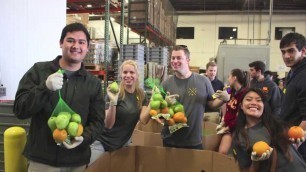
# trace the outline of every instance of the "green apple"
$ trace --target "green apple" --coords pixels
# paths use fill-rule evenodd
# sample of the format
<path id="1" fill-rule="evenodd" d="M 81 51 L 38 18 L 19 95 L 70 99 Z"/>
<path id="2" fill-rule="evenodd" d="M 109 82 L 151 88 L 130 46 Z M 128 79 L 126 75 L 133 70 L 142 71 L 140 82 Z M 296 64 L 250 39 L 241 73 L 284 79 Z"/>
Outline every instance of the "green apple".
<path id="1" fill-rule="evenodd" d="M 117 93 L 119 92 L 119 84 L 118 86 L 117 82 L 113 81 L 115 82 L 112 82 L 110 86 L 110 90 L 111 92 L 116 94 Z"/>
<path id="2" fill-rule="evenodd" d="M 178 104 L 176 105 L 175 105 L 174 110 L 175 114 L 177 112 L 184 112 L 184 108 L 182 104 Z"/>
<path id="3" fill-rule="evenodd" d="M 163 96 L 159 93 L 154 93 L 152 99 L 156 101 L 160 101 L 163 100 Z"/>
<path id="4" fill-rule="evenodd" d="M 67 129 L 68 133 L 71 137 L 75 137 L 77 135 L 78 129 L 78 123 L 74 122 L 70 122 L 68 125 Z"/>
<path id="5" fill-rule="evenodd" d="M 67 112 L 61 112 L 57 115 L 66 115 L 70 121 L 71 115 L 71 113 Z"/>
<path id="6" fill-rule="evenodd" d="M 75 113 L 76 114 L 72 114 L 71 121 L 74 122 L 78 123 L 79 125 L 81 123 L 81 119 L 80 115 Z"/>
<path id="7" fill-rule="evenodd" d="M 56 126 L 57 128 L 61 130 L 66 128 L 69 122 L 69 118 L 65 115 L 61 114 L 62 115 L 58 115 L 55 120 Z"/>
<path id="8" fill-rule="evenodd" d="M 56 129 L 56 125 L 55 121 L 57 117 L 53 116 L 51 116 L 48 120 L 48 125 L 52 132 Z"/>
<path id="9" fill-rule="evenodd" d="M 164 108 L 168 106 L 168 105 L 167 101 L 163 99 L 162 101 L 161 99 L 160 108 Z"/>
<path id="10" fill-rule="evenodd" d="M 155 109 L 156 110 L 160 108 L 160 101 L 156 101 L 152 100 L 150 103 L 151 107 L 151 109 Z"/>

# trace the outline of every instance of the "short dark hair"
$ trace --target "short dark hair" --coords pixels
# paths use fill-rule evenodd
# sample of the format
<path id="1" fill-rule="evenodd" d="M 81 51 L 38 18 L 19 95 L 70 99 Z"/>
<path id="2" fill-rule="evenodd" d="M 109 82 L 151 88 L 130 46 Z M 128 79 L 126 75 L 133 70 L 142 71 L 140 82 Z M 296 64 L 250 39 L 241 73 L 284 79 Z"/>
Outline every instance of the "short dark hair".
<path id="1" fill-rule="evenodd" d="M 265 63 L 261 61 L 255 61 L 251 63 L 250 62 L 249 67 L 254 67 L 256 71 L 261 70 L 261 73 L 264 74 L 266 67 Z"/>
<path id="2" fill-rule="evenodd" d="M 273 73 L 270 71 L 268 70 L 264 72 L 265 77 L 267 75 L 273 76 Z"/>
<path id="3" fill-rule="evenodd" d="M 190 52 L 187 46 L 185 45 L 175 45 L 172 49 L 172 51 L 176 51 L 183 50 L 187 58 L 190 58 Z"/>
<path id="4" fill-rule="evenodd" d="M 63 41 L 68 32 L 81 31 L 83 31 L 86 36 L 87 40 L 87 45 L 89 46 L 90 39 L 90 35 L 88 31 L 84 25 L 80 23 L 71 23 L 73 24 L 69 24 L 64 27 L 62 31 L 60 39 L 60 43 L 63 43 Z"/>
<path id="5" fill-rule="evenodd" d="M 217 63 L 210 61 L 212 62 L 208 62 L 206 65 L 206 69 L 208 69 L 209 66 L 214 66 L 212 67 L 217 66 Z"/>
<path id="6" fill-rule="evenodd" d="M 280 43 L 280 48 L 285 48 L 283 47 L 288 46 L 293 43 L 296 44 L 297 49 L 300 51 L 302 50 L 302 48 L 306 46 L 306 41 L 305 36 L 304 36 L 301 34 L 294 32 L 286 34 L 281 40 Z"/>

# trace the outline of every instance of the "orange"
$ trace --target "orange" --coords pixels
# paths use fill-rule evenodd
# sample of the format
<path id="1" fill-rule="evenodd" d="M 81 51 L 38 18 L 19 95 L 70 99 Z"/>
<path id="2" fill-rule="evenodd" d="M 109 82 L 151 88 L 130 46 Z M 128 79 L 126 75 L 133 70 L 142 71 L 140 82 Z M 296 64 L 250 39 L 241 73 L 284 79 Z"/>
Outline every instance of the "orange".
<path id="1" fill-rule="evenodd" d="M 293 126 L 288 130 L 288 134 L 289 138 L 293 138 L 295 139 L 304 137 L 304 132 L 302 128 L 298 126 Z"/>
<path id="2" fill-rule="evenodd" d="M 60 130 L 56 128 L 53 132 L 53 137 L 55 141 L 55 142 L 60 143 L 61 143 L 66 140 L 68 135 L 66 130 L 65 129 L 61 130 Z"/>
<path id="3" fill-rule="evenodd" d="M 81 136 L 83 132 L 83 128 L 82 124 L 78 124 L 78 130 L 76 136 Z"/>
<path id="4" fill-rule="evenodd" d="M 159 111 L 163 114 L 168 114 L 169 112 L 169 108 L 167 107 L 163 108 Z"/>
<path id="5" fill-rule="evenodd" d="M 176 123 L 183 123 L 185 121 L 184 118 L 185 116 L 183 112 L 178 112 L 174 114 L 173 119 L 175 122 Z"/>
<path id="6" fill-rule="evenodd" d="M 156 116 L 158 114 L 157 110 L 151 109 L 149 113 L 151 116 Z"/>
<path id="7" fill-rule="evenodd" d="M 168 121 L 167 119 L 167 123 L 170 127 L 171 126 L 175 124 L 175 122 L 171 117 Z"/>
<path id="8" fill-rule="evenodd" d="M 187 117 L 185 115 L 184 118 L 182 122 L 183 123 L 187 123 Z"/>
<path id="9" fill-rule="evenodd" d="M 262 154 L 268 150 L 269 150 L 270 147 L 269 146 L 266 142 L 262 141 L 260 141 L 256 142 L 253 146 L 253 151 L 256 152 L 257 157 L 258 156 L 262 156 Z"/>

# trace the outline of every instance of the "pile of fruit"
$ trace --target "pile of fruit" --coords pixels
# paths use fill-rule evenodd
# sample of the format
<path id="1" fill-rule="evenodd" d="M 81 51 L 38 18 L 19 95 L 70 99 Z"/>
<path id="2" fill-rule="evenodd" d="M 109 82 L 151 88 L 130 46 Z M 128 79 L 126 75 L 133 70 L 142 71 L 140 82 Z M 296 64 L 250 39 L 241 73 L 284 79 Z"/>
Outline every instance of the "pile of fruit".
<path id="1" fill-rule="evenodd" d="M 83 127 L 81 123 L 81 119 L 80 115 L 75 113 L 73 114 L 72 114 L 68 112 L 61 112 L 57 115 L 54 115 L 50 117 L 48 121 L 48 125 L 51 130 L 53 137 L 56 143 L 60 144 L 65 141 L 69 143 L 71 140 L 72 139 L 77 136 L 81 136 L 83 132 Z"/>
<path id="2" fill-rule="evenodd" d="M 174 104 L 169 103 L 165 100 L 160 92 L 158 92 L 153 94 L 150 103 L 151 107 L 150 114 L 152 119 L 156 119 L 163 118 L 166 122 L 169 127 L 170 134 L 171 133 L 172 133 L 183 127 L 188 127 L 187 122 L 187 118 L 185 115 L 184 109 L 183 105 L 177 102 Z"/>

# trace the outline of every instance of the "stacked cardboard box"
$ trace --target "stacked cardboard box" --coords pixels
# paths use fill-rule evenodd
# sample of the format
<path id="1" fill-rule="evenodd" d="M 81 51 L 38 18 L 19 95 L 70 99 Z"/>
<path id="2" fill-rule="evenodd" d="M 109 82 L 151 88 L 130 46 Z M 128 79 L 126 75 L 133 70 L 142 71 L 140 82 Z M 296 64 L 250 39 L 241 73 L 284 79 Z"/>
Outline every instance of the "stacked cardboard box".
<path id="1" fill-rule="evenodd" d="M 154 16 L 153 7 L 153 0 L 152 1 L 140 0 L 131 0 L 129 6 L 130 4 L 130 9 L 129 13 L 130 21 L 131 24 L 143 23 L 147 22 L 152 25 L 153 25 L 153 14 Z"/>

